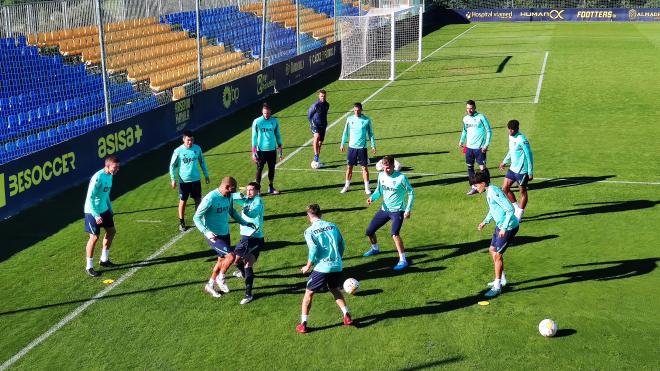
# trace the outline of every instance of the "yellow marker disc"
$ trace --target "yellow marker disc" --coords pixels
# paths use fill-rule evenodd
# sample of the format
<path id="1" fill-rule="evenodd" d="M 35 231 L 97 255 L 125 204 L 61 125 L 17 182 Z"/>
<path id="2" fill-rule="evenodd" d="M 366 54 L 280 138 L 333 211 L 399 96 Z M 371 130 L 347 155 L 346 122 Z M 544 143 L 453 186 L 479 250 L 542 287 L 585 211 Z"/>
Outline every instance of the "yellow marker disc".
<path id="1" fill-rule="evenodd" d="M 115 281 L 111 279 L 106 279 L 102 281 L 104 282 L 102 283 L 107 284 L 111 284 Z"/>
<path id="2" fill-rule="evenodd" d="M 486 306 L 490 304 L 489 301 L 479 301 L 478 304 L 482 306 Z"/>

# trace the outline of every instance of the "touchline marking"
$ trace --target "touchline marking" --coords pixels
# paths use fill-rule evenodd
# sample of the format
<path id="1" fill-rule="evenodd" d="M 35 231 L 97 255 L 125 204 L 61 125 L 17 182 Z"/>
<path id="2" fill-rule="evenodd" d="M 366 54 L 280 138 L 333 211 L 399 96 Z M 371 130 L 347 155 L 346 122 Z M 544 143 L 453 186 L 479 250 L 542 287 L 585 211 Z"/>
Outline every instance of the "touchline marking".
<path id="1" fill-rule="evenodd" d="M 406 69 L 392 80 L 388 82 L 361 102 L 366 103 L 381 92 L 395 81 L 401 76 L 440 50 L 451 44 L 459 38 L 477 26 L 477 24 L 473 25 L 473 26 L 456 36 L 452 39 L 435 50 L 420 61 L 415 63 Z M 288 155 L 274 166 L 279 169 L 281 165 L 289 160 L 303 149 L 311 144 L 313 140 L 313 137 Z M 349 111 L 333 122 L 327 127 L 326 132 L 353 112 Z M 262 180 L 267 176 L 267 172 L 262 175 Z"/>
<path id="2" fill-rule="evenodd" d="M 582 179 L 578 178 L 552 178 L 534 177 L 535 180 L 552 181 L 550 180 L 559 181 L 569 181 L 577 183 L 599 183 L 620 184 L 643 185 L 660 185 L 660 182 L 650 182 L 606 180 L 597 180 L 593 181 L 586 178 Z M 437 176 L 449 178 L 455 178 L 466 177 L 466 174 L 462 173 L 425 173 L 409 172 L 403 171 L 403 173 L 407 175 L 424 176 Z M 315 169 L 293 168 L 280 168 L 280 170 L 287 171 L 299 171 L 314 172 L 318 171 L 325 172 L 340 172 L 344 174 L 345 170 L 337 169 Z"/>
<path id="3" fill-rule="evenodd" d="M 121 276 L 113 283 L 82 304 L 72 312 L 30 343 L 0 366 L 0 371 L 4 371 L 53 334 L 73 320 L 83 312 L 90 306 L 105 296 L 111 291 L 129 278 L 151 261 L 155 259 L 171 247 L 193 229 L 190 229 L 185 232 L 179 233 L 171 240 L 150 256 Z"/>
<path id="4" fill-rule="evenodd" d="M 535 98 L 533 103 L 538 105 L 540 96 L 542 84 L 543 82 L 547 61 L 549 55 L 549 51 L 546 51 L 545 54 L 541 70 L 541 74 L 540 74 L 536 92 Z"/>

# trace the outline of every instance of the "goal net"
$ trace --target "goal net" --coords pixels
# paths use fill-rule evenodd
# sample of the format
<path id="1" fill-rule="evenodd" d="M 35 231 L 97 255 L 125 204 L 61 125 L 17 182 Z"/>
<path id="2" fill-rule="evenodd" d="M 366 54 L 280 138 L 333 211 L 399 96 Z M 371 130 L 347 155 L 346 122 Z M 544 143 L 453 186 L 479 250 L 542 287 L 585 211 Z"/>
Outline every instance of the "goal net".
<path id="1" fill-rule="evenodd" d="M 367 14 L 360 16 L 344 16 L 338 17 L 338 21 L 341 40 L 341 48 L 342 66 L 340 80 L 394 80 L 397 62 L 421 62 L 422 28 L 422 6 L 412 6 L 394 8 L 370 8 Z"/>

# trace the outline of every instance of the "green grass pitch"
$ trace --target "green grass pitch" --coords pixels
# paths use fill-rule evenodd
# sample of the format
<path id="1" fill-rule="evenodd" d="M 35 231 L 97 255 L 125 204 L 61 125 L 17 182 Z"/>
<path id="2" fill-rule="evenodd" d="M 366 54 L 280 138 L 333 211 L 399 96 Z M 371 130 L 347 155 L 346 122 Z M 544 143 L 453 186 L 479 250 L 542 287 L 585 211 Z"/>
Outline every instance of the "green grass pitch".
<path id="1" fill-rule="evenodd" d="M 241 307 L 243 283 L 234 277 L 227 280 L 232 292 L 218 300 L 201 292 L 214 258 L 197 229 L 177 237 L 176 192 L 170 189 L 166 169 L 174 142 L 125 165 L 115 179 L 112 197 L 118 231 L 111 257 L 121 266 L 103 272 L 100 280 L 84 275 L 84 235 L 81 215 L 86 185 L 76 187 L 0 225 L 0 363 L 27 349 L 10 369 L 345 369 L 376 370 L 469 369 L 660 369 L 659 271 L 660 111 L 660 24 L 461 24 L 444 27 L 424 37 L 424 62 L 398 66 L 399 78 L 382 89 L 386 82 L 336 81 L 336 69 L 268 99 L 281 122 L 286 154 L 291 154 L 311 137 L 305 115 L 319 88 L 327 88 L 333 122 L 341 117 L 355 101 L 365 101 L 365 113 L 373 118 L 379 156 L 392 153 L 403 164 L 416 191 L 416 204 L 401 233 L 414 265 L 401 274 L 391 270 L 397 259 L 387 227 L 378 232 L 383 254 L 367 259 L 361 256 L 368 246 L 364 231 L 377 206 L 368 207 L 358 181 L 349 193 L 340 195 L 345 157 L 338 149 L 343 120 L 329 130 L 322 154 L 327 171 L 310 170 L 312 151 L 309 145 L 280 165 L 275 184 L 284 194 L 265 198 L 267 247 L 256 266 L 255 302 Z M 504 254 L 509 287 L 487 307 L 476 305 L 493 273 L 487 249 L 493 226 L 480 233 L 475 228 L 487 212 L 484 196 L 466 197 L 465 164 L 457 145 L 466 99 L 475 99 L 494 127 L 489 163 L 498 186 L 503 176 L 495 167 L 507 151 L 506 121 L 516 118 L 531 143 L 536 163 L 527 211 L 515 244 Z M 328 293 L 316 295 L 308 324 L 316 331 L 303 335 L 295 333 L 306 278 L 298 272 L 306 258 L 304 209 L 310 202 L 318 202 L 326 212 L 325 218 L 338 224 L 347 241 L 344 273 L 361 281 L 361 292 L 346 299 L 358 326 L 343 328 L 339 311 Z M 206 155 L 214 185 L 223 175 L 234 175 L 243 186 L 255 175 L 249 154 L 249 125 L 260 109 L 256 104 L 195 134 Z M 561 329 L 557 338 L 542 338 L 536 328 L 543 318 L 553 318 Z M 29 345 L 73 312 L 75 317 L 35 346 Z M 91 303 L 109 277 L 122 283 Z M 547 51 L 547 64 L 538 97 L 539 77 Z M 238 241 L 238 228 L 232 225 L 233 242 Z M 143 261 L 163 247 L 164 251 L 152 260 Z M 192 206 L 186 220 L 191 223 Z"/>

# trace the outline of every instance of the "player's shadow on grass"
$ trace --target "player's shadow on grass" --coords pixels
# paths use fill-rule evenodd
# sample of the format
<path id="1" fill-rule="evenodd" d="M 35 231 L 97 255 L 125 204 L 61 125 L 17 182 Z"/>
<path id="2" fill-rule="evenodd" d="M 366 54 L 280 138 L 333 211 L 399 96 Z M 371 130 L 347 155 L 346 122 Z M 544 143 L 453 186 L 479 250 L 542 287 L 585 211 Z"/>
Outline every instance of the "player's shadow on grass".
<path id="1" fill-rule="evenodd" d="M 463 360 L 465 358 L 462 356 L 453 356 L 455 357 L 446 358 L 435 361 L 420 364 L 403 368 L 399 371 L 416 371 L 430 369 L 435 369 L 448 364 L 455 363 Z"/>
<path id="2" fill-rule="evenodd" d="M 504 295 L 509 295 L 516 292 L 587 281 L 604 281 L 628 278 L 648 274 L 655 269 L 660 258 L 637 259 L 591 263 L 571 265 L 566 267 L 586 267 L 606 265 L 609 266 L 579 271 L 546 276 L 519 282 L 510 283 Z M 435 315 L 476 305 L 478 301 L 483 300 L 483 292 L 461 298 L 445 301 L 430 301 L 427 306 L 397 309 L 389 310 L 381 313 L 353 319 L 357 327 L 368 327 L 384 320 L 427 315 Z M 521 288 L 515 287 L 530 283 L 533 285 Z M 534 284 L 532 283 L 552 280 L 552 282 Z M 564 280 L 555 281 L 559 278 Z"/>
<path id="3" fill-rule="evenodd" d="M 445 250 L 456 249 L 452 252 L 440 257 L 421 260 L 417 260 L 416 264 L 425 264 L 433 262 L 441 261 L 461 256 L 480 251 L 486 251 L 490 244 L 491 239 L 484 239 L 478 241 L 448 245 L 428 245 L 416 247 L 412 247 L 407 250 L 411 253 L 414 253 L 420 251 Z M 553 234 L 552 235 L 536 236 L 517 236 L 509 248 L 514 249 L 521 246 L 559 237 L 559 235 Z"/>
<path id="4" fill-rule="evenodd" d="M 579 177 L 555 178 L 549 179 L 538 182 L 533 182 L 529 183 L 529 190 L 538 190 L 548 188 L 559 188 L 570 187 L 588 184 L 606 180 L 615 177 L 615 175 L 605 175 L 603 176 Z"/>
<path id="5" fill-rule="evenodd" d="M 647 274 L 653 272 L 657 267 L 657 263 L 660 259 L 659 257 L 625 260 L 597 262 L 568 265 L 563 268 L 589 267 L 596 267 L 592 269 L 562 273 L 535 278 L 523 281 L 512 282 L 507 289 L 513 292 L 526 291 L 566 284 L 576 283 L 586 281 L 607 281 L 628 278 Z"/>
<path id="6" fill-rule="evenodd" d="M 640 200 L 634 200 L 630 201 L 618 201 L 606 202 L 584 203 L 577 204 L 574 206 L 591 205 L 598 205 L 568 210 L 564 210 L 551 212 L 525 217 L 522 221 L 529 222 L 547 220 L 578 216 L 586 216 L 594 214 L 599 214 L 637 210 L 652 208 L 656 206 L 660 201 Z"/>

